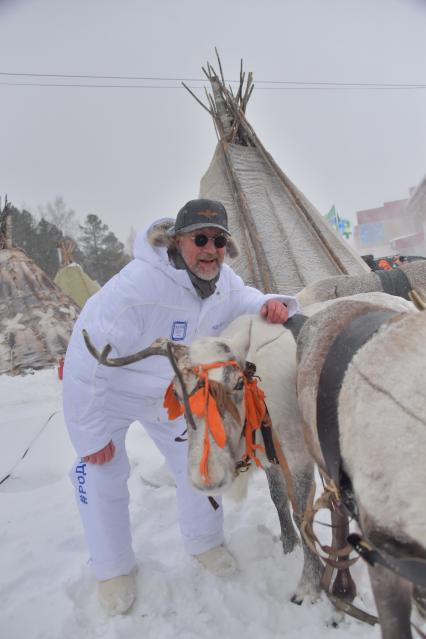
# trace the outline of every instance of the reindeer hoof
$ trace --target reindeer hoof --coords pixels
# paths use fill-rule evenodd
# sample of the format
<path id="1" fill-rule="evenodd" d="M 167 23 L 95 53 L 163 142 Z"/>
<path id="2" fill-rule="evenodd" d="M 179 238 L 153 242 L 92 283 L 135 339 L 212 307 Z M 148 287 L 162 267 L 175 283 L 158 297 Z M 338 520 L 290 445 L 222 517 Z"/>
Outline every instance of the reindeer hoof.
<path id="1" fill-rule="evenodd" d="M 344 621 L 345 617 L 344 613 L 335 609 L 332 614 L 331 618 L 330 619 L 326 621 L 326 626 L 332 628 L 339 628 L 342 622 Z"/>
<path id="2" fill-rule="evenodd" d="M 291 602 L 295 604 L 300 606 L 303 602 L 303 597 L 295 593 L 291 598 Z"/>
<path id="3" fill-rule="evenodd" d="M 415 585 L 413 594 L 414 602 L 419 613 L 426 620 L 426 588 Z"/>

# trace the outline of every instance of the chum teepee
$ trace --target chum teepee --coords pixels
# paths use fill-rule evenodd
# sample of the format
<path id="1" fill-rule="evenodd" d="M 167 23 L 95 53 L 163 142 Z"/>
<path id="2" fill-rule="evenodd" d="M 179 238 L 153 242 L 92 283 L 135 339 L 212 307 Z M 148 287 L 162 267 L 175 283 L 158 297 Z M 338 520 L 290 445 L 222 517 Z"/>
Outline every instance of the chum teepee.
<path id="1" fill-rule="evenodd" d="M 211 84 L 212 93 L 207 93 L 208 106 L 202 103 L 188 87 L 184 85 L 193 96 L 209 113 L 213 119 L 218 139 L 218 143 L 209 168 L 201 180 L 200 197 L 222 200 L 228 212 L 230 228 L 241 249 L 241 254 L 232 264 L 237 273 L 248 283 L 266 292 L 279 292 L 296 293 L 310 282 L 335 274 L 358 274 L 369 270 L 365 263 L 348 244 L 328 223 L 282 171 L 260 141 L 245 115 L 247 104 L 254 88 L 252 74 L 248 73 L 247 82 L 241 66 L 239 88 L 235 93 L 226 86 L 220 60 L 218 55 L 219 76 L 210 64 L 203 71 Z"/>
<path id="2" fill-rule="evenodd" d="M 0 373 L 19 374 L 31 369 L 43 369 L 55 365 L 59 357 L 64 355 L 79 309 L 21 249 L 13 247 L 12 242 L 10 209 L 6 201 L 3 211 L 0 210 Z"/>
<path id="3" fill-rule="evenodd" d="M 82 308 L 88 298 L 100 289 L 100 285 L 86 274 L 81 265 L 75 262 L 73 258 L 73 253 L 76 244 L 72 241 L 64 242 L 59 245 L 59 249 L 61 254 L 61 267 L 58 271 L 54 279 L 54 283 L 66 294 L 81 308 Z"/>

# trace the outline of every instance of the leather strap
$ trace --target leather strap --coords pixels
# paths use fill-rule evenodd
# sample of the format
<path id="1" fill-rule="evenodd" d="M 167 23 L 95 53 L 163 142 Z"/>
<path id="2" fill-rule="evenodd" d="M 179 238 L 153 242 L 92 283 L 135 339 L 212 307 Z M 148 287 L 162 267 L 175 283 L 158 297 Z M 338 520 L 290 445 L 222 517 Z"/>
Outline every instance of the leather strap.
<path id="1" fill-rule="evenodd" d="M 211 496 L 208 496 L 208 499 L 213 509 L 214 510 L 216 511 L 220 506 L 218 502 Z"/>
<path id="2" fill-rule="evenodd" d="M 383 323 L 400 314 L 394 311 L 384 310 L 378 310 L 361 315 L 350 321 L 336 337 L 325 359 L 320 375 L 317 399 L 317 430 L 323 456 L 329 475 L 334 481 L 336 486 L 340 486 L 342 477 L 338 417 L 338 399 L 344 376 L 348 366 L 357 350 L 365 344 L 380 327 Z"/>
<path id="3" fill-rule="evenodd" d="M 379 270 L 374 272 L 379 278 L 384 292 L 395 296 L 399 296 L 409 300 L 409 293 L 413 287 L 403 269 L 396 268 L 391 270 Z"/>
<path id="4" fill-rule="evenodd" d="M 286 329 L 290 330 L 296 342 L 302 328 L 308 317 L 300 313 L 297 313 L 287 320 L 283 325 Z"/>
<path id="5" fill-rule="evenodd" d="M 267 424 L 264 420 L 261 425 L 260 428 L 264 444 L 265 452 L 268 459 L 271 464 L 279 464 L 273 440 L 271 423 L 269 418 Z M 255 434 L 256 430 L 252 432 Z"/>
<path id="6" fill-rule="evenodd" d="M 394 557 L 387 552 L 379 550 L 368 541 L 355 533 L 348 535 L 348 541 L 363 559 L 372 566 L 376 564 L 381 565 L 395 573 L 399 576 L 419 586 L 426 587 L 426 560 L 416 557 Z"/>

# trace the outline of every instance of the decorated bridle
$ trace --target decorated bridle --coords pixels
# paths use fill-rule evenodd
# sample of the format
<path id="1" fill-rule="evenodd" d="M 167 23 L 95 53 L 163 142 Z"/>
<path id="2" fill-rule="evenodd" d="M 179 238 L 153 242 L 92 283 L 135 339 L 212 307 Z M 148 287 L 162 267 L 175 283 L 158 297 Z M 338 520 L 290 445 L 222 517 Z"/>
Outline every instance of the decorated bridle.
<path id="1" fill-rule="evenodd" d="M 193 417 L 204 418 L 205 425 L 203 451 L 200 463 L 200 473 L 205 483 L 209 482 L 208 467 L 208 460 L 210 449 L 210 434 L 219 448 L 224 448 L 227 439 L 222 418 L 227 411 L 241 427 L 241 421 L 238 409 L 221 382 L 209 379 L 208 373 L 212 369 L 229 366 L 237 368 L 241 374 L 242 389 L 244 389 L 245 409 L 245 421 L 242 432 L 245 439 L 245 452 L 242 459 L 236 465 L 236 474 L 248 469 L 252 462 L 262 468 L 261 462 L 256 456 L 256 451 L 264 452 L 264 448 L 255 443 L 255 431 L 270 421 L 266 408 L 264 392 L 258 387 L 255 374 L 256 368 L 254 364 L 247 362 L 244 371 L 236 360 L 219 361 L 204 365 L 199 365 L 186 370 L 195 374 L 198 380 L 192 392 L 188 393 L 181 370 L 176 361 L 175 350 L 178 346 L 162 338 L 155 340 L 151 346 L 128 356 L 112 358 L 108 357 L 112 349 L 108 343 L 101 351 L 97 350 L 91 341 L 87 331 L 83 329 L 82 333 L 88 350 L 104 366 L 117 367 L 128 365 L 154 355 L 166 356 L 169 360 L 181 387 L 182 401 L 176 394 L 173 381 L 167 388 L 164 399 L 164 406 L 167 410 L 170 421 L 184 414 L 190 427 L 196 430 L 197 426 Z"/>
<path id="2" fill-rule="evenodd" d="M 227 438 L 222 418 L 227 410 L 233 418 L 241 427 L 241 421 L 238 409 L 221 382 L 210 380 L 208 375 L 210 370 L 230 366 L 237 368 L 241 373 L 242 389 L 244 389 L 245 413 L 245 421 L 242 433 L 245 439 L 245 452 L 241 461 L 237 463 L 236 473 L 246 470 L 253 461 L 257 466 L 262 467 L 260 460 L 256 456 L 256 451 L 264 452 L 263 448 L 255 442 L 255 431 L 260 428 L 266 417 L 265 393 L 259 388 L 255 375 L 255 365 L 247 362 L 244 371 L 236 360 L 227 360 L 193 367 L 191 371 L 199 379 L 192 393 L 186 393 L 188 400 L 188 404 L 191 415 L 187 415 L 187 410 L 176 394 L 173 381 L 167 388 L 164 399 L 164 406 L 167 410 L 169 420 L 175 419 L 185 413 L 187 418 L 191 420 L 193 415 L 204 420 L 204 431 L 203 450 L 199 467 L 201 477 L 206 484 L 209 480 L 208 467 L 208 461 L 210 450 L 210 435 L 220 448 L 224 448 Z M 179 379 L 180 383 L 183 388 L 183 380 Z"/>

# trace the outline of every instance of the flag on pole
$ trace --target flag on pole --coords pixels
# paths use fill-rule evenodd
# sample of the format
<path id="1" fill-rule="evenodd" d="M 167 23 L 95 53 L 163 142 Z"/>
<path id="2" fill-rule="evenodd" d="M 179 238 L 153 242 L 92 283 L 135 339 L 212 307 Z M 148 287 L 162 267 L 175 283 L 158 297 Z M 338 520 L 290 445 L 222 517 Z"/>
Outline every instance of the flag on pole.
<path id="1" fill-rule="evenodd" d="M 340 216 L 334 205 L 333 205 L 328 213 L 324 217 L 338 233 L 348 240 L 352 232 L 350 229 L 351 225 L 350 221 L 346 219 L 340 217 Z"/>

